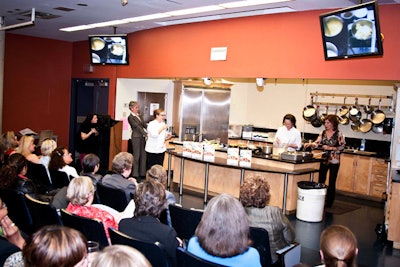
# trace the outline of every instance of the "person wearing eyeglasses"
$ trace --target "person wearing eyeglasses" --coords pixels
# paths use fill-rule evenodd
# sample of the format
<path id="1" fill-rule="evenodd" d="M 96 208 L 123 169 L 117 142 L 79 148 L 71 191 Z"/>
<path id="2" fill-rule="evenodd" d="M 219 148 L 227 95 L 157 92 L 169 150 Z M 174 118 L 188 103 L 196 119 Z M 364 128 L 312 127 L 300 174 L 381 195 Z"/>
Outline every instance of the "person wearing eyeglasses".
<path id="1" fill-rule="evenodd" d="M 153 113 L 154 117 L 154 120 L 150 121 L 147 128 L 148 136 L 145 148 L 146 153 L 147 157 L 147 162 L 146 166 L 148 171 L 155 164 L 163 165 L 165 152 L 166 150 L 165 141 L 171 137 L 171 133 L 167 132 L 166 115 L 165 111 L 162 109 L 155 109 Z"/>
<path id="2" fill-rule="evenodd" d="M 71 153 L 69 152 L 67 148 L 63 147 L 59 147 L 55 149 L 54 149 L 51 154 L 51 158 L 48 166 L 49 170 L 56 170 L 66 172 L 69 176 L 74 177 L 74 178 L 79 176 L 75 168 L 71 166 L 69 166 L 73 161 Z"/>

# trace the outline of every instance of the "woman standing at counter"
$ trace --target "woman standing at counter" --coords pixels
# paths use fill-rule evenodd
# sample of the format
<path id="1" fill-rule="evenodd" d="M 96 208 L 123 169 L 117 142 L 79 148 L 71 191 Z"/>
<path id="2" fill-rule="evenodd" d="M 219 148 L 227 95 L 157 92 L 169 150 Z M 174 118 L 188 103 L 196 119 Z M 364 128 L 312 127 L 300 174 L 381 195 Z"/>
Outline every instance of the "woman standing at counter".
<path id="1" fill-rule="evenodd" d="M 153 112 L 155 119 L 148 124 L 147 130 L 148 134 L 148 138 L 146 144 L 145 149 L 147 156 L 147 170 L 149 170 L 152 166 L 156 164 L 163 165 L 164 159 L 164 153 L 166 150 L 165 141 L 171 137 L 170 133 L 166 131 L 168 127 L 165 121 L 166 115 L 163 109 L 157 109 Z"/>
<path id="2" fill-rule="evenodd" d="M 338 126 L 339 122 L 336 116 L 331 114 L 325 118 L 324 122 L 325 130 L 320 133 L 316 141 L 312 143 L 306 143 L 304 148 L 310 147 L 310 146 L 314 148 L 318 147 L 324 149 L 323 160 L 320 165 L 319 178 L 319 183 L 325 183 L 326 179 L 327 172 L 329 169 L 329 183 L 325 205 L 327 207 L 331 207 L 335 199 L 336 181 L 340 164 L 340 152 L 344 149 L 345 143 L 345 138 L 343 134 L 338 130 Z"/>
<path id="3" fill-rule="evenodd" d="M 283 126 L 279 127 L 276 133 L 274 142 L 274 146 L 277 147 L 284 147 L 288 149 L 290 151 L 299 150 L 301 147 L 302 142 L 301 141 L 301 137 L 300 132 L 296 127 L 296 119 L 294 115 L 290 114 L 286 114 L 283 119 Z"/>

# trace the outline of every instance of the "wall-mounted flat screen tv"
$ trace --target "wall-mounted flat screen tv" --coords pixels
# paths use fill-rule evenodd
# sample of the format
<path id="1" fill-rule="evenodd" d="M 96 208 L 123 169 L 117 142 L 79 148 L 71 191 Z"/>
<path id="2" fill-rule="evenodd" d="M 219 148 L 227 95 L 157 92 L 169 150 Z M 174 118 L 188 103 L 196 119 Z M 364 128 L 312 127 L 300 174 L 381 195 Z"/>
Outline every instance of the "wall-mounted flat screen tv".
<path id="1" fill-rule="evenodd" d="M 106 65 L 110 64 L 115 65 L 129 65 L 128 45 L 127 38 L 127 34 L 114 34 L 112 35 L 90 35 L 89 38 L 90 56 L 91 64 L 99 64 Z"/>
<path id="2" fill-rule="evenodd" d="M 366 3 L 351 7 L 338 10 L 320 15 L 320 23 L 321 27 L 325 59 L 326 60 L 345 58 L 358 57 L 376 55 L 383 55 L 382 38 L 379 25 L 378 6 L 376 1 Z"/>

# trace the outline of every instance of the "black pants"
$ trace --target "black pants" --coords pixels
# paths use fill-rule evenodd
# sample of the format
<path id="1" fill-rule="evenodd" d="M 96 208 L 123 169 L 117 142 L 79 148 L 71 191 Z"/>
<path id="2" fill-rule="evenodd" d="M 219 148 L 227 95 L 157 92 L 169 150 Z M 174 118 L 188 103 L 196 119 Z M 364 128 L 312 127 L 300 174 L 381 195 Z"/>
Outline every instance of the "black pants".
<path id="1" fill-rule="evenodd" d="M 146 152 L 147 156 L 147 163 L 146 161 L 147 170 L 148 170 L 154 165 L 158 164 L 162 166 L 163 166 L 164 158 L 165 153 L 152 153 Z"/>
<path id="2" fill-rule="evenodd" d="M 327 207 L 331 207 L 334 201 L 335 197 L 336 185 L 336 181 L 340 164 L 327 164 L 322 163 L 320 164 L 319 179 L 319 183 L 325 183 L 328 170 L 329 170 L 329 185 L 327 191 L 326 201 L 325 202 Z"/>

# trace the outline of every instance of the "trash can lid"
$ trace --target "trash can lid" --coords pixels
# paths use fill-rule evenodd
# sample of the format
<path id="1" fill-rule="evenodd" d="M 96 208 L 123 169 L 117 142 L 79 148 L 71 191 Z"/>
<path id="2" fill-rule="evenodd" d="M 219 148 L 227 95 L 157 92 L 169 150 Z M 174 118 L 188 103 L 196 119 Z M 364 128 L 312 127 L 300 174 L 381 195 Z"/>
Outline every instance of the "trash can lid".
<path id="1" fill-rule="evenodd" d="M 300 181 L 297 183 L 299 188 L 304 189 L 322 189 L 327 188 L 327 185 L 326 185 L 322 183 L 313 182 L 307 181 Z"/>

